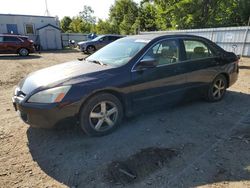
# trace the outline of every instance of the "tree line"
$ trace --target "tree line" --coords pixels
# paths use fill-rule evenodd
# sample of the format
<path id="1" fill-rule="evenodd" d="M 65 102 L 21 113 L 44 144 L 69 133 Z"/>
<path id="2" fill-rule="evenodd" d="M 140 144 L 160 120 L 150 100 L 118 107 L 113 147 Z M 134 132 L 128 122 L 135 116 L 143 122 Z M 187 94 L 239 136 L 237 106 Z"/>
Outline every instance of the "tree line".
<path id="1" fill-rule="evenodd" d="M 250 14 L 250 0 L 143 0 L 138 4 L 131 0 L 116 0 L 114 4 L 110 7 L 108 19 L 104 20 L 100 19 L 96 20 L 93 9 L 89 6 L 84 6 L 82 11 L 77 15 L 71 18 L 66 16 L 60 21 L 61 28 L 63 32 L 83 33 L 112 34 L 123 34 L 121 35 L 135 34 L 139 31 L 151 31 L 166 30 L 187 29 L 206 28 L 217 27 L 238 26 L 247 25 Z"/>

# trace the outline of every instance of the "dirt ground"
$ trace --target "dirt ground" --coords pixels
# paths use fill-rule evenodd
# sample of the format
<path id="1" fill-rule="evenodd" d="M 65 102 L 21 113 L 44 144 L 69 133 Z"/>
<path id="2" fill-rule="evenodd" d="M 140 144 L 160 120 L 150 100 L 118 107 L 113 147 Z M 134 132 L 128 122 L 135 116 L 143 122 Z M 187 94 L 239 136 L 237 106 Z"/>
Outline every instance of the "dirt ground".
<path id="1" fill-rule="evenodd" d="M 11 99 L 13 88 L 18 81 L 30 72 L 59 63 L 72 60 L 82 56 L 80 52 L 64 51 L 36 54 L 26 58 L 15 56 L 0 56 L 0 187 L 86 187 L 195 187 L 250 187 L 250 59 L 243 58 L 240 63 L 240 75 L 236 84 L 229 89 L 224 99 L 217 103 L 209 103 L 199 100 L 180 105 L 167 110 L 152 111 L 129 119 L 125 119 L 121 127 L 111 134 L 100 138 L 87 137 L 76 124 L 72 124 L 71 128 L 56 130 L 45 130 L 33 129 L 22 122 L 12 107 Z"/>

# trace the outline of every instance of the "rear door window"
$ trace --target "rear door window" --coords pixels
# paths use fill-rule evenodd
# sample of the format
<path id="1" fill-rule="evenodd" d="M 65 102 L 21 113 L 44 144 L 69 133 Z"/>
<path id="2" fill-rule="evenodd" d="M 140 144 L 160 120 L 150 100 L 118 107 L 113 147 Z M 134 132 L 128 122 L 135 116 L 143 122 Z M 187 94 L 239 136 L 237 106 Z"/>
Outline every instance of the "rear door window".
<path id="1" fill-rule="evenodd" d="M 186 40 L 184 39 L 183 41 L 184 43 L 186 55 L 186 59 L 188 60 L 201 59 L 209 57 L 213 57 L 214 56 L 212 52 L 207 45 L 200 41 L 194 40 Z"/>
<path id="2" fill-rule="evenodd" d="M 118 39 L 118 37 L 114 36 L 109 36 L 109 41 L 114 41 Z"/>
<path id="3" fill-rule="evenodd" d="M 102 40 L 106 42 L 110 39 L 108 38 L 110 37 L 106 36 L 101 39 L 104 39 Z"/>
<path id="4" fill-rule="evenodd" d="M 5 36 L 4 39 L 5 42 L 20 42 L 20 39 L 16 38 L 18 37 Z"/>

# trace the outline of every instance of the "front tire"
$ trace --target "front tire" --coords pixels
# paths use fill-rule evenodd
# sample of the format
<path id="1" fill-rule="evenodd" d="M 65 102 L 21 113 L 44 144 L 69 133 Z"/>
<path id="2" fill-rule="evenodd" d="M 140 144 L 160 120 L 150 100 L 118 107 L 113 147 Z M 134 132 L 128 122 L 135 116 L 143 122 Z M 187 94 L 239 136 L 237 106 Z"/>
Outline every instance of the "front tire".
<path id="1" fill-rule="evenodd" d="M 216 102 L 221 100 L 224 96 L 226 92 L 227 85 L 227 83 L 228 85 L 227 80 L 224 75 L 221 74 L 217 76 L 209 86 L 207 93 L 207 101 L 212 102 Z"/>
<path id="2" fill-rule="evenodd" d="M 28 56 L 29 55 L 29 51 L 25 48 L 21 48 L 21 50 L 20 48 L 18 52 L 20 56 Z"/>
<path id="3" fill-rule="evenodd" d="M 95 52 L 96 50 L 97 49 L 93 46 L 88 46 L 86 50 L 88 54 L 91 54 Z"/>
<path id="4" fill-rule="evenodd" d="M 102 93 L 94 96 L 89 99 L 84 105 L 80 113 L 80 123 L 81 127 L 87 135 L 92 136 L 101 136 L 106 135 L 114 131 L 118 126 L 121 123 L 123 115 L 123 110 L 122 105 L 119 99 L 113 95 L 108 93 Z"/>

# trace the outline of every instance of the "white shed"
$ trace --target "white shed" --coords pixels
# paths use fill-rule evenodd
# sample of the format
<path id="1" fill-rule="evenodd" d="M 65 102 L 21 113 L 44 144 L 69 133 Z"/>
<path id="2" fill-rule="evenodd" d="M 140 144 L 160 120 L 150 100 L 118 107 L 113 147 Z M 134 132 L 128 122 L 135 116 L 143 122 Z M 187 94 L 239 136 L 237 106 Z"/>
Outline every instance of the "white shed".
<path id="1" fill-rule="evenodd" d="M 49 50 L 62 49 L 61 36 L 61 32 L 60 28 L 57 27 L 50 24 L 49 24 L 37 29 L 37 32 L 39 36 L 40 42 L 40 47 L 41 45 L 42 50 Z"/>

